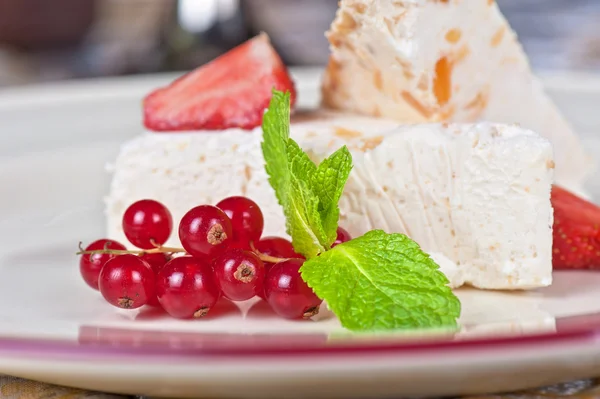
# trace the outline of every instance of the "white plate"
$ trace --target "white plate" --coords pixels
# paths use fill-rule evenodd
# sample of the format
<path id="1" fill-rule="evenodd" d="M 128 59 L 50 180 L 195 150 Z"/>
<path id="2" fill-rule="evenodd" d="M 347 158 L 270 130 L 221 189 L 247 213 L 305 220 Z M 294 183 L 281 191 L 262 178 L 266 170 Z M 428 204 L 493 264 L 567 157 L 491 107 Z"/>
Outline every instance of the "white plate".
<path id="1" fill-rule="evenodd" d="M 0 94 L 0 188 L 0 372 L 53 383 L 115 392 L 164 396 L 217 397 L 379 397 L 459 394 L 517 389 L 600 374 L 600 272 L 555 272 L 555 283 L 551 288 L 525 293 L 486 292 L 466 289 L 457 291 L 463 303 L 462 331 L 454 337 L 434 336 L 353 337 L 344 333 L 335 319 L 326 313 L 318 322 L 294 322 L 278 319 L 261 304 L 244 304 L 241 309 L 224 305 L 207 320 L 186 322 L 170 319 L 154 311 L 119 311 L 109 306 L 80 280 L 75 253 L 79 241 L 88 242 L 104 235 L 102 200 L 109 182 L 103 166 L 115 157 L 119 144 L 140 132 L 140 99 L 147 91 L 173 78 L 164 76 L 103 80 L 7 90 Z M 549 90 L 587 142 L 591 152 L 598 154 L 598 142 L 591 133 L 599 130 L 600 77 L 570 75 L 545 77 Z M 318 76 L 311 70 L 295 71 L 299 81 L 301 106 L 314 106 L 318 101 Z M 598 199 L 600 178 L 588 186 Z"/>

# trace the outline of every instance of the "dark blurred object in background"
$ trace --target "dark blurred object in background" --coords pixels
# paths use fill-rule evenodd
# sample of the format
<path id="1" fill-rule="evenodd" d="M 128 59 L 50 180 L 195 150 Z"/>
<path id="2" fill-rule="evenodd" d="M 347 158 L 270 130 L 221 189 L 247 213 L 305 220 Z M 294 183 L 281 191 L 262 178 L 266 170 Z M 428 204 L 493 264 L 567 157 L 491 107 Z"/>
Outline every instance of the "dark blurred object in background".
<path id="1" fill-rule="evenodd" d="M 242 0 L 242 9 L 251 32 L 255 34 L 262 31 L 269 33 L 272 41 L 284 60 L 289 64 L 298 65 L 314 65 L 325 64 L 329 53 L 329 47 L 324 35 L 334 18 L 337 7 L 338 0 Z"/>
<path id="2" fill-rule="evenodd" d="M 166 69 L 166 55 L 171 47 L 166 40 L 169 31 L 175 25 L 177 0 L 0 0 L 0 85 L 13 85 L 66 79 L 157 72 Z"/>
<path id="3" fill-rule="evenodd" d="M 188 70 L 207 62 L 261 31 L 267 32 L 286 63 L 293 65 L 324 65 L 328 55 L 328 45 L 323 35 L 333 18 L 337 7 L 337 0 L 0 0 L 0 86 L 24 84 L 50 80 Z M 517 32 L 536 69 L 600 71 L 600 0 L 496 0 Z"/>
<path id="4" fill-rule="evenodd" d="M 563 70 L 585 70 L 595 72 L 600 72 L 600 0 L 497 0 L 500 7 L 519 36 L 526 51 L 530 56 L 534 68 L 540 69 Z"/>
<path id="5" fill-rule="evenodd" d="M 95 0 L 0 0 L 0 45 L 11 46 L 27 50 L 34 50 L 39 49 L 46 50 L 51 48 L 78 45 L 94 22 Z"/>

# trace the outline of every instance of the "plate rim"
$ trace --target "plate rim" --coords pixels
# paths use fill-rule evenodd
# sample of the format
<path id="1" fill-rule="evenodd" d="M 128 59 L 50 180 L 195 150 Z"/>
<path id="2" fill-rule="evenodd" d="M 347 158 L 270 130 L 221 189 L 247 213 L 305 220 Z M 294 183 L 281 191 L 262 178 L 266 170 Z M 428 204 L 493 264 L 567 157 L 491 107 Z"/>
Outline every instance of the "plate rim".
<path id="1" fill-rule="evenodd" d="M 22 356 L 28 358 L 36 358 L 59 355 L 65 359 L 92 358 L 117 360 L 130 358 L 147 359 L 168 357 L 174 360 L 185 360 L 203 358 L 222 360 L 241 360 L 271 358 L 278 359 L 287 359 L 311 356 L 340 356 L 367 355 L 422 356 L 442 352 L 455 352 L 486 351 L 548 348 L 549 345 L 570 346 L 585 344 L 597 344 L 600 339 L 600 313 L 559 318 L 555 320 L 567 320 L 564 326 L 553 332 L 530 333 L 519 335 L 477 336 L 456 340 L 434 336 L 428 339 L 418 337 L 412 340 L 392 339 L 384 340 L 378 339 L 340 340 L 333 344 L 306 346 L 296 346 L 298 336 L 307 337 L 325 336 L 325 334 L 313 333 L 283 334 L 226 334 L 229 338 L 236 338 L 238 346 L 210 346 L 223 341 L 224 334 L 209 334 L 218 337 L 212 341 L 205 341 L 201 347 L 193 347 L 198 343 L 192 339 L 189 346 L 181 345 L 181 341 L 177 341 L 176 345 L 171 345 L 172 338 L 185 336 L 196 339 L 200 334 L 196 332 L 184 332 L 172 330 L 99 328 L 109 330 L 120 330 L 122 340 L 115 341 L 114 335 L 109 339 L 98 339 L 91 337 L 76 340 L 55 338 L 22 338 L 0 335 L 0 354 Z M 270 342 L 271 337 L 290 337 L 283 347 L 273 345 L 241 347 L 242 341 L 238 340 L 262 335 L 266 342 Z M 156 333 L 160 332 L 170 339 L 164 342 L 155 341 L 151 343 L 141 344 L 132 339 L 130 334 Z M 577 320 L 582 317 L 591 317 L 592 323 L 568 322 L 569 319 Z"/>

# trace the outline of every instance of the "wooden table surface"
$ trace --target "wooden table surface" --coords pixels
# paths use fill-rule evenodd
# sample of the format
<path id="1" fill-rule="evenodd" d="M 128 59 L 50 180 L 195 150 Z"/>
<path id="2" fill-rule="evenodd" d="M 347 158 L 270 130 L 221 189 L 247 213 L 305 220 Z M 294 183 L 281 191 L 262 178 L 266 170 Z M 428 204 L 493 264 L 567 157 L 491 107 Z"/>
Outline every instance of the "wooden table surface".
<path id="1" fill-rule="evenodd" d="M 125 396 L 85 391 L 40 383 L 5 376 L 0 378 L 0 397 L 6 399 L 73 399 L 77 398 L 98 399 L 160 399 L 156 398 Z M 448 398 L 434 398 L 438 399 L 552 399 L 568 398 L 573 399 L 600 399 L 600 379 L 585 379 L 532 390 L 518 392 Z"/>

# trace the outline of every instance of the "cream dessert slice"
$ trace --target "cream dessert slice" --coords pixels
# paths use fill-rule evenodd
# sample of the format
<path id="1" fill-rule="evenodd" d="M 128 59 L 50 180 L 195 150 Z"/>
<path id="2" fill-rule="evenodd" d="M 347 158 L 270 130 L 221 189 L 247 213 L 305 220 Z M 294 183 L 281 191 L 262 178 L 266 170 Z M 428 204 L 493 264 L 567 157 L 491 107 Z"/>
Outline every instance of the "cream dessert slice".
<path id="1" fill-rule="evenodd" d="M 439 122 L 443 121 L 464 122 L 486 121 L 511 124 L 516 123 L 548 138 L 555 147 L 557 183 L 576 191 L 581 191 L 585 177 L 592 165 L 577 137 L 531 71 L 528 60 L 517 38 L 493 0 L 451 0 L 443 1 L 421 0 L 341 0 L 337 15 L 327 35 L 332 52 L 323 83 L 323 101 L 326 106 L 339 110 L 395 119 L 403 123 Z"/>
<path id="2" fill-rule="evenodd" d="M 148 198 L 163 202 L 172 211 L 174 223 L 178 223 L 187 211 L 196 205 L 209 204 L 214 205 L 228 196 L 241 195 L 251 198 L 260 205 L 265 217 L 265 228 L 263 236 L 272 235 L 286 236 L 283 212 L 268 181 L 261 149 L 262 131 L 259 127 L 252 131 L 233 129 L 211 132 L 161 133 L 146 132 L 124 144 L 115 163 L 108 168 L 114 173 L 109 195 L 106 199 L 109 236 L 126 244 L 126 240 L 121 225 L 121 217 L 129 205 L 139 199 Z M 358 116 L 354 117 L 333 113 L 312 111 L 297 113 L 292 118 L 291 130 L 293 136 L 302 140 L 303 144 L 318 142 L 330 143 L 336 137 L 348 140 L 354 132 L 346 134 L 343 126 L 356 128 L 364 132 L 389 130 L 397 126 L 395 121 Z M 176 231 L 166 245 L 180 246 Z"/>
<path id="3" fill-rule="evenodd" d="M 312 115 L 296 116 L 291 126 L 291 136 L 318 162 L 343 144 L 347 145 L 353 154 L 354 167 L 341 202 L 341 225 L 356 237 L 372 229 L 404 233 L 418 242 L 440 265 L 455 288 L 466 283 L 485 289 L 524 289 L 549 285 L 551 280 L 552 223 L 553 217 L 550 199 L 554 163 L 551 144 L 539 135 L 513 125 L 477 124 L 430 124 L 401 126 L 390 120 L 321 112 Z M 190 208 L 202 204 L 214 204 L 229 195 L 245 195 L 257 201 L 266 217 L 265 235 L 285 235 L 284 217 L 267 180 L 260 145 L 263 135 L 259 128 L 251 132 L 233 129 L 222 132 L 199 132 L 164 134 L 145 133 L 124 145 L 114 165 L 114 176 L 107 202 L 108 236 L 126 243 L 121 226 L 121 218 L 126 208 L 136 200 L 151 198 L 162 202 L 172 211 L 175 225 Z M 179 246 L 176 230 L 167 245 Z"/>

